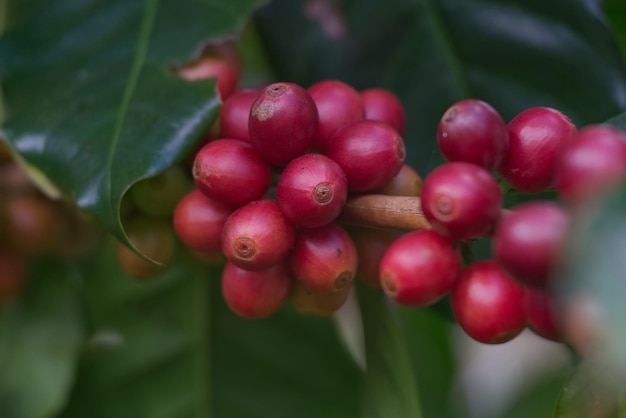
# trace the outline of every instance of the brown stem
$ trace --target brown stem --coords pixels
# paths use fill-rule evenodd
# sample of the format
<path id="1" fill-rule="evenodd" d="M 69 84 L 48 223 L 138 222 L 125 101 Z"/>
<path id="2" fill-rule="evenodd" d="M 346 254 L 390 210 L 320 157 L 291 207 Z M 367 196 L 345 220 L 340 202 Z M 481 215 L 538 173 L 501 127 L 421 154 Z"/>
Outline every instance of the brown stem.
<path id="1" fill-rule="evenodd" d="M 420 197 L 414 197 L 379 195 L 373 194 L 353 197 L 349 198 L 339 218 L 339 220 L 349 224 L 364 226 L 403 230 L 409 230 L 430 229 L 431 225 L 426 219 L 421 209 Z"/>

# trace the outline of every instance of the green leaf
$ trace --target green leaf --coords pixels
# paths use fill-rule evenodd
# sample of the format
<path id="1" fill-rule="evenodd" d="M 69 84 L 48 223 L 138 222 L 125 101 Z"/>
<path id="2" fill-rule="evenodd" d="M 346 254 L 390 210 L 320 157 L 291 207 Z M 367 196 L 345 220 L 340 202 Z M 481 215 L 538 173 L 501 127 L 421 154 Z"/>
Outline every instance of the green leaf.
<path id="1" fill-rule="evenodd" d="M 222 298 L 218 269 L 200 266 L 182 256 L 161 275 L 147 282 L 137 282 L 120 272 L 113 250 L 109 247 L 92 263 L 87 264 L 85 274 L 91 278 L 84 284 L 92 333 L 83 356 L 71 401 L 62 418 L 135 418 L 141 416 L 158 418 L 213 417 L 244 418 L 337 417 L 354 416 L 359 397 L 359 383 L 362 373 L 340 343 L 332 321 L 304 318 L 286 307 L 268 319 L 253 321 L 239 318 L 229 311 Z"/>
<path id="2" fill-rule="evenodd" d="M 399 95 L 407 111 L 407 161 L 423 175 L 442 160 L 435 145 L 437 123 L 446 109 L 459 99 L 471 96 L 488 101 L 508 120 L 517 113 L 531 106 L 552 106 L 564 112 L 578 125 L 601 121 L 626 109 L 626 75 L 623 58 L 596 2 L 581 0 L 530 1 L 524 0 L 491 1 L 485 0 L 390 0 L 382 7 L 377 0 L 349 0 L 342 2 L 295 2 L 288 0 L 276 0 L 259 12 L 259 26 L 279 77 L 307 85 L 322 79 L 337 78 L 360 88 L 379 86 L 389 88 Z M 327 8 L 313 7 L 313 3 L 325 3 Z"/>
<path id="3" fill-rule="evenodd" d="M 603 8 L 612 29 L 615 37 L 621 49 L 622 55 L 626 61 L 626 5 L 623 1 L 617 0 L 604 0 L 603 4 Z"/>
<path id="4" fill-rule="evenodd" d="M 20 298 L 0 308 L 0 402 L 0 410 L 3 418 L 45 418 L 55 416 L 65 403 L 73 383 L 83 336 L 84 326 L 77 283 L 79 279 L 77 271 L 69 266 L 54 262 L 41 262 L 30 265 L 29 283 L 26 293 Z"/>
<path id="5" fill-rule="evenodd" d="M 64 0 L 49 2 L 27 0 L 21 2 L 23 21 L 0 40 L 0 76 L 3 82 L 6 110 L 5 135 L 27 162 L 50 178 L 53 183 L 81 206 L 94 213 L 119 239 L 126 240 L 119 217 L 120 200 L 131 184 L 163 171 L 186 156 L 215 119 L 220 105 L 212 81 L 187 82 L 174 75 L 171 67 L 192 59 L 206 41 L 228 35 L 242 28 L 260 0 L 182 0 L 178 1 Z"/>

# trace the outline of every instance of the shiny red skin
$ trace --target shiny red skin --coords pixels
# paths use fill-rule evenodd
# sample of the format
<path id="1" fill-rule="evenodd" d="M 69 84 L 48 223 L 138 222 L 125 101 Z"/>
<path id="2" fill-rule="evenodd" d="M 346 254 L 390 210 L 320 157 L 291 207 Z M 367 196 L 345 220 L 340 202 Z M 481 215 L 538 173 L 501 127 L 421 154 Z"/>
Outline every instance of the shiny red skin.
<path id="1" fill-rule="evenodd" d="M 229 138 L 238 139 L 247 142 L 251 142 L 248 126 L 248 122 L 251 109 L 254 102 L 260 93 L 255 90 L 242 90 L 232 95 L 224 102 L 221 110 L 219 122 L 220 138 Z"/>
<path id="2" fill-rule="evenodd" d="M 489 234 L 499 216 L 503 203 L 501 190 L 496 180 L 486 169 L 470 163 L 462 162 L 448 162 L 438 167 L 425 178 L 422 189 L 421 199 L 422 209 L 425 216 L 436 230 L 453 239 L 462 240 L 475 238 Z"/>
<path id="3" fill-rule="evenodd" d="M 610 125 L 591 125 L 581 129 L 577 136 L 566 147 L 560 157 L 555 170 L 555 184 L 560 197 L 566 201 L 573 204 L 586 201 L 600 195 L 604 191 L 626 180 L 626 132 Z"/>
<path id="4" fill-rule="evenodd" d="M 453 311 L 459 325 L 469 336 L 477 341 L 487 344 L 496 344 L 510 341 L 524 329 L 526 321 L 524 305 L 525 291 L 522 285 L 515 280 L 496 262 L 492 260 L 483 260 L 470 265 L 463 270 L 451 291 L 451 302 Z"/>
<path id="5" fill-rule="evenodd" d="M 386 89 L 380 88 L 370 88 L 362 91 L 361 94 L 365 109 L 365 119 L 374 120 L 384 122 L 392 126 L 400 135 L 404 134 L 406 123 L 406 114 L 402 103 L 398 97 L 392 92 Z"/>
<path id="6" fill-rule="evenodd" d="M 240 208 L 231 214 L 224 225 L 222 239 L 222 250 L 227 259 L 238 267 L 248 270 L 264 270 L 286 259 L 295 241 L 295 228 L 284 216 L 275 201 L 265 199 L 252 202 Z"/>
<path id="7" fill-rule="evenodd" d="M 222 230 L 227 218 L 231 215 L 231 210 L 219 202 L 206 196 L 199 190 L 193 190 L 183 197 L 176 206 L 173 216 L 173 224 L 177 235 L 182 242 L 188 247 L 194 250 L 202 252 L 221 252 L 222 248 Z"/>
<path id="8" fill-rule="evenodd" d="M 277 185 L 277 201 L 281 210 L 291 223 L 308 228 L 320 227 L 333 221 L 337 218 L 346 202 L 347 196 L 347 179 L 345 174 L 336 162 L 322 154 L 306 154 L 291 161 L 282 172 Z"/>
<path id="9" fill-rule="evenodd" d="M 25 286 L 27 281 L 28 261 L 24 254 L 13 249 L 0 247 L 0 303 L 7 302 L 17 297 Z"/>
<path id="10" fill-rule="evenodd" d="M 411 232 L 399 238 L 389 246 L 382 258 L 379 271 L 382 288 L 390 298 L 403 305 L 420 307 L 433 304 L 447 294 L 453 285 L 461 269 L 461 259 L 451 241 L 433 230 L 420 230 Z"/>
<path id="11" fill-rule="evenodd" d="M 318 131 L 319 119 L 317 108 L 309 93 L 301 87 L 292 83 L 273 83 L 262 90 L 252 106 L 249 118 L 249 130 L 251 141 L 259 153 L 269 162 L 276 165 L 285 165 L 295 158 L 305 153 L 314 143 Z"/>
<path id="12" fill-rule="evenodd" d="M 549 201 L 531 201 L 517 206 L 499 221 L 495 229 L 492 239 L 493 253 L 498 262 L 505 268 L 517 279 L 528 285 L 544 287 L 549 285 L 557 267 L 567 234 L 570 222 L 568 213 L 557 204 Z"/>
<path id="13" fill-rule="evenodd" d="M 530 288 L 525 288 L 525 307 L 527 326 L 534 332 L 541 337 L 558 342 L 562 342 L 564 338 L 556 300 L 553 294 L 548 289 Z"/>
<path id="14" fill-rule="evenodd" d="M 555 109 L 544 107 L 534 107 L 521 112 L 511 120 L 507 126 L 509 137 L 509 149 L 497 171 L 517 190 L 528 193 L 537 193 L 546 191 L 554 187 L 554 171 L 556 163 L 566 145 L 576 136 L 576 127 L 567 116 Z"/>
<path id="15" fill-rule="evenodd" d="M 498 112 L 490 105 L 483 101 L 475 99 L 466 99 L 453 104 L 443 115 L 437 127 L 437 144 L 444 158 L 449 161 L 459 161 L 471 163 L 485 168 L 493 171 L 501 162 L 509 148 L 509 142 L 506 124 Z"/>
<path id="16" fill-rule="evenodd" d="M 338 163 L 347 176 L 349 193 L 361 193 L 385 186 L 400 170 L 404 162 L 406 153 L 403 139 L 394 128 L 383 122 L 364 120 L 340 129 L 334 136 L 326 152 L 329 157 Z"/>
<path id="17" fill-rule="evenodd" d="M 251 319 L 261 319 L 270 316 L 280 308 L 288 296 L 293 279 L 290 271 L 286 263 L 280 263 L 263 271 L 248 271 L 240 268 L 229 262 L 225 266 L 222 275 L 222 293 L 227 304 L 234 313 L 244 318 Z"/>
<path id="18" fill-rule="evenodd" d="M 349 234 L 335 223 L 332 223 L 319 228 L 305 229 L 299 230 L 290 259 L 291 267 L 296 279 L 309 288 L 324 291 L 339 291 L 351 284 L 356 274 L 358 261 L 356 247 Z"/>
<path id="19" fill-rule="evenodd" d="M 269 188 L 271 181 L 271 171 L 270 166 L 259 154 L 252 145 L 243 141 L 234 139 L 219 139 L 208 143 L 202 147 L 195 157 L 193 165 L 193 177 L 198 188 L 207 196 L 221 202 L 230 208 L 236 208 L 262 197 Z"/>
<path id="20" fill-rule="evenodd" d="M 333 135 L 337 130 L 345 126 L 350 125 L 365 118 L 365 113 L 363 101 L 359 92 L 349 85 L 337 80 L 324 80 L 310 86 L 308 91 L 315 103 L 319 114 L 319 125 L 315 144 L 315 148 L 321 151 L 326 150 Z"/>

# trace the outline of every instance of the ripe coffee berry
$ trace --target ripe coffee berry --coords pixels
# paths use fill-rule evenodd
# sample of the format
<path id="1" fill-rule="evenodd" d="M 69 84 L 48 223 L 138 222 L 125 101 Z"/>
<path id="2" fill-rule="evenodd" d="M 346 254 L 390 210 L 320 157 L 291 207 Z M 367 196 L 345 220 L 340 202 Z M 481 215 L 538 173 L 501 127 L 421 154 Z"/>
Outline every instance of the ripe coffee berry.
<path id="1" fill-rule="evenodd" d="M 251 144 L 236 139 L 220 139 L 211 142 L 204 146 L 196 155 L 193 166 L 193 176 L 197 186 L 207 196 L 219 201 L 230 207 L 235 208 L 262 197 L 269 187 L 271 180 L 271 173 L 269 164 L 257 153 Z"/>
<path id="2" fill-rule="evenodd" d="M 230 138 L 242 140 L 246 142 L 251 142 L 248 126 L 249 117 L 252 105 L 258 96 L 259 92 L 255 90 L 242 90 L 230 96 L 224 103 L 221 110 L 219 120 L 220 138 Z"/>
<path id="3" fill-rule="evenodd" d="M 333 134 L 339 129 L 343 127 L 364 119 L 365 115 L 363 101 L 360 94 L 352 87 L 342 82 L 335 80 L 326 80 L 317 83 L 309 87 L 308 91 L 315 103 L 319 114 L 319 125 L 315 147 L 322 151 L 326 150 Z"/>
<path id="4" fill-rule="evenodd" d="M 449 240 L 433 230 L 421 230 L 408 233 L 395 241 L 386 251 L 380 263 L 380 277 L 382 288 L 387 295 L 400 304 L 412 306 L 427 306 L 441 299 L 450 289 L 458 276 L 461 266 L 460 256 Z"/>
<path id="5" fill-rule="evenodd" d="M 292 275 L 286 263 L 279 263 L 265 270 L 257 271 L 250 271 L 242 269 L 228 261 L 223 271 L 222 278 L 222 292 L 225 300 L 230 309 L 239 316 L 250 319 L 260 319 L 271 315 L 279 309 L 287 297 L 292 281 Z"/>
<path id="6" fill-rule="evenodd" d="M 495 258 L 516 278 L 532 286 L 547 286 L 556 269 L 566 237 L 569 223 L 569 215 L 555 203 L 546 201 L 533 201 L 519 205 L 501 219 L 495 229 L 492 241 Z"/>
<path id="7" fill-rule="evenodd" d="M 346 202 L 347 196 L 347 180 L 344 173 L 336 162 L 321 154 L 306 154 L 291 161 L 282 172 L 277 186 L 277 199 L 279 207 L 290 222 L 308 228 L 323 226 L 333 221 L 338 216 Z"/>
<path id="8" fill-rule="evenodd" d="M 224 225 L 222 239 L 222 246 L 223 252 L 227 259 L 238 267 L 248 270 L 264 270 L 286 259 L 295 240 L 295 229 L 286 219 L 275 201 L 263 199 L 252 202 L 240 208 L 231 214 Z"/>
<path id="9" fill-rule="evenodd" d="M 249 118 L 249 130 L 251 141 L 262 156 L 272 164 L 285 165 L 295 158 L 305 153 L 313 144 L 317 135 L 319 120 L 317 108 L 309 93 L 301 87 L 292 83 L 274 83 L 263 89 L 253 104 Z"/>
<path id="10" fill-rule="evenodd" d="M 593 125 L 583 128 L 575 138 L 564 149 L 555 169 L 555 182 L 559 195 L 565 200 L 572 203 L 583 202 L 600 194 L 604 191 L 626 180 L 626 132 L 610 125 Z"/>
<path id="11" fill-rule="evenodd" d="M 211 254 L 221 252 L 222 248 L 222 232 L 224 224 L 231 213 L 231 211 L 218 201 L 208 197 L 198 190 L 194 190 L 181 199 L 174 211 L 173 222 L 176 233 L 182 242 L 188 247 L 199 252 Z"/>
<path id="12" fill-rule="evenodd" d="M 298 233 L 290 259 L 291 267 L 296 279 L 309 288 L 324 291 L 339 291 L 351 284 L 356 273 L 358 259 L 355 245 L 348 233 L 336 224 L 332 223 L 322 227 L 309 229 L 302 229 Z"/>
<path id="13" fill-rule="evenodd" d="M 326 153 L 330 158 L 337 162 L 344 172 L 348 180 L 349 191 L 355 193 L 367 192 L 386 185 L 399 171 L 404 163 L 405 155 L 405 146 L 402 137 L 389 125 L 379 121 L 364 120 L 340 129 L 333 137 Z"/>
<path id="14" fill-rule="evenodd" d="M 365 110 L 365 119 L 374 120 L 386 123 L 393 127 L 401 135 L 404 133 L 406 121 L 405 111 L 401 102 L 395 94 L 388 90 L 380 88 L 369 88 L 361 92 L 361 96 Z"/>
<path id="15" fill-rule="evenodd" d="M 352 289 L 351 285 L 346 286 L 338 291 L 331 290 L 331 291 L 326 290 L 312 289 L 304 285 L 301 281 L 295 280 L 292 284 L 291 291 L 288 298 L 294 310 L 303 315 L 316 316 L 328 316 L 332 314 L 342 307 L 347 299 Z"/>
<path id="16" fill-rule="evenodd" d="M 554 173 L 555 164 L 565 146 L 573 139 L 576 133 L 576 128 L 569 118 L 555 109 L 544 107 L 536 107 L 525 110 L 513 118 L 507 126 L 509 137 L 509 150 L 497 170 L 515 189 L 528 193 L 536 193 L 545 191 L 553 187 Z"/>
<path id="17" fill-rule="evenodd" d="M 529 328 L 538 335 L 544 338 L 559 342 L 563 341 L 563 338 L 559 314 L 558 314 L 555 296 L 549 290 L 536 288 L 526 288 L 525 301 L 526 320 Z"/>
<path id="18" fill-rule="evenodd" d="M 509 140 L 505 122 L 496 110 L 488 104 L 482 101 L 474 99 L 466 99 L 456 103 L 446 110 L 437 127 L 437 142 L 440 150 L 446 160 L 472 163 L 493 171 L 501 162 L 508 150 Z"/>
<path id="19" fill-rule="evenodd" d="M 494 177 L 485 169 L 476 165 L 464 162 L 450 162 L 442 165 L 433 170 L 424 180 L 421 197 L 422 209 L 425 216 L 436 230 L 451 238 L 460 240 L 476 238 L 489 232 L 498 218 L 502 207 L 502 195 L 498 184 Z"/>
<path id="20" fill-rule="evenodd" d="M 525 326 L 524 294 L 524 288 L 517 282 L 498 264 L 494 260 L 478 261 L 464 269 L 451 291 L 451 301 L 454 314 L 461 328 L 473 339 L 488 344 L 495 344 L 509 341 L 519 334 Z"/>

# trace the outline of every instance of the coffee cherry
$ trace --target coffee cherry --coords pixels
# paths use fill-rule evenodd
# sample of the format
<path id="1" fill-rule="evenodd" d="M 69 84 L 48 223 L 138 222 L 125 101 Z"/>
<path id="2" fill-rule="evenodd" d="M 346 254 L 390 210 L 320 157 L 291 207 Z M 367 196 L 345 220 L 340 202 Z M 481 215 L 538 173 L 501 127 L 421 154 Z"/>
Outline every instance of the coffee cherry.
<path id="1" fill-rule="evenodd" d="M 525 326 L 524 293 L 524 288 L 517 282 L 498 264 L 492 260 L 484 260 L 465 267 L 451 291 L 451 301 L 454 314 L 461 328 L 472 338 L 480 342 L 488 344 L 497 344 L 511 340 L 521 332 Z"/>
<path id="2" fill-rule="evenodd" d="M 128 192 L 130 197 L 133 201 L 135 207 L 143 214 L 151 217 L 162 218 L 171 216 L 176 206 L 180 200 L 191 188 L 191 183 L 181 166 L 174 166 L 153 177 L 142 180 L 132 186 Z"/>
<path id="3" fill-rule="evenodd" d="M 555 170 L 555 184 L 560 196 L 569 203 L 583 202 L 598 196 L 604 191 L 626 180 L 626 132 L 610 125 L 591 125 L 582 129 L 563 151 Z"/>
<path id="4" fill-rule="evenodd" d="M 248 122 L 251 109 L 254 102 L 260 93 L 255 90 L 242 90 L 230 96 L 224 103 L 221 110 L 219 122 L 220 134 L 220 138 L 230 138 L 242 140 L 246 142 L 251 142 L 248 126 Z"/>
<path id="5" fill-rule="evenodd" d="M 365 110 L 365 118 L 369 120 L 374 120 L 386 123 L 393 127 L 400 135 L 404 134 L 406 119 L 405 111 L 401 102 L 397 96 L 392 92 L 388 90 L 380 88 L 369 88 L 361 92 L 361 96 Z"/>
<path id="6" fill-rule="evenodd" d="M 395 196 L 419 196 L 421 193 L 423 181 L 419 174 L 412 167 L 407 164 L 403 164 L 399 172 L 384 186 L 373 191 L 373 193 Z"/>
<path id="7" fill-rule="evenodd" d="M 343 128 L 334 135 L 326 153 L 330 158 L 337 162 L 344 172 L 348 180 L 348 187 L 350 192 L 357 193 L 367 192 L 386 185 L 399 171 L 404 163 L 405 155 L 405 146 L 402 137 L 390 126 L 382 122 L 364 120 Z"/>
<path id="8" fill-rule="evenodd" d="M 332 223 L 322 227 L 310 229 L 302 229 L 298 233 L 290 259 L 292 270 L 297 280 L 309 288 L 327 291 L 338 291 L 351 284 L 356 273 L 358 259 L 355 245 L 348 233 L 336 224 Z"/>
<path id="9" fill-rule="evenodd" d="M 295 280 L 292 285 L 291 291 L 288 297 L 288 299 L 295 311 L 303 315 L 310 316 L 327 316 L 331 315 L 343 306 L 349 295 L 352 289 L 352 285 L 346 286 L 338 291 L 313 289 L 306 286 L 300 281 Z"/>
<path id="10" fill-rule="evenodd" d="M 291 223 L 310 228 L 326 225 L 336 219 L 345 204 L 347 197 L 347 178 L 337 163 L 322 154 L 307 154 L 293 160 L 289 163 L 280 176 L 277 189 L 277 198 L 278 204 L 283 213 Z"/>
<path id="11" fill-rule="evenodd" d="M 287 258 L 295 239 L 295 229 L 287 220 L 280 210 L 276 202 L 271 200 L 256 200 L 242 207 L 231 214 L 224 225 L 222 239 L 222 249 L 227 259 L 235 265 L 245 270 L 265 270 Z"/>
<path id="12" fill-rule="evenodd" d="M 176 237 L 171 223 L 167 220 L 139 217 L 131 220 L 125 225 L 125 230 L 129 240 L 142 254 L 157 262 L 162 264 L 160 265 L 148 260 L 137 254 L 132 250 L 121 242 L 117 244 L 117 257 L 123 270 L 130 276 L 137 279 L 149 279 L 165 271 L 165 265 L 169 263 L 175 254 L 176 246 Z"/>
<path id="13" fill-rule="evenodd" d="M 495 109 L 483 101 L 475 99 L 465 99 L 456 103 L 446 110 L 437 127 L 437 142 L 440 150 L 446 160 L 472 163 L 493 171 L 501 162 L 508 150 L 509 140 L 505 122 Z"/>
<path id="14" fill-rule="evenodd" d="M 235 208 L 262 197 L 268 189 L 271 182 L 271 172 L 270 167 L 255 150 L 251 144 L 236 139 L 220 139 L 209 143 L 202 148 L 196 156 L 193 167 L 193 174 L 197 187 L 207 196 L 219 201 L 230 207 Z"/>
<path id="15" fill-rule="evenodd" d="M 244 318 L 253 319 L 260 319 L 270 316 L 279 309 L 287 297 L 292 281 L 292 275 L 286 263 L 279 263 L 265 270 L 255 271 L 244 270 L 229 262 L 228 262 L 223 270 L 222 279 L 222 293 L 229 308 L 236 314 Z"/>
<path id="16" fill-rule="evenodd" d="M 355 227 L 350 229 L 350 233 L 356 246 L 358 257 L 358 264 L 356 277 L 369 286 L 376 289 L 380 289 L 381 285 L 379 273 L 380 263 L 386 251 L 393 242 L 402 236 L 402 232 L 388 229 L 369 228 L 363 227 Z"/>
<path id="17" fill-rule="evenodd" d="M 451 288 L 459 273 L 461 266 L 460 257 L 449 239 L 432 230 L 419 230 L 410 232 L 396 240 L 386 251 L 380 263 L 380 278 L 383 290 L 391 298 L 401 304 L 411 306 L 427 306 L 441 299 Z"/>
<path id="18" fill-rule="evenodd" d="M 453 239 L 463 240 L 475 238 L 487 234 L 492 228 L 500 213 L 502 206 L 502 195 L 498 184 L 494 177 L 485 169 L 476 165 L 464 162 L 452 162 L 443 164 L 431 172 L 426 178 L 423 185 L 421 197 L 422 209 L 425 216 L 436 230 Z"/>
<path id="19" fill-rule="evenodd" d="M 181 199 L 175 209 L 173 219 L 173 224 L 178 237 L 186 246 L 198 252 L 208 254 L 221 253 L 222 247 L 222 235 L 223 227 L 227 219 L 230 215 L 231 211 L 219 202 L 206 196 L 200 190 L 194 190 Z"/>
<path id="20" fill-rule="evenodd" d="M 181 77 L 189 81 L 202 80 L 212 78 L 216 78 L 217 91 L 221 99 L 225 100 L 234 93 L 239 82 L 241 70 L 241 63 L 237 51 L 231 42 L 223 42 L 225 43 L 213 44 L 207 46 L 200 57 L 192 62 L 177 69 L 177 74 Z"/>
<path id="21" fill-rule="evenodd" d="M 507 127 L 509 135 L 509 150 L 497 170 L 515 189 L 528 193 L 537 193 L 545 191 L 553 187 L 555 164 L 565 146 L 573 139 L 576 133 L 576 128 L 569 118 L 555 109 L 544 107 L 536 107 L 525 110 L 513 118 L 509 123 Z"/>
<path id="22" fill-rule="evenodd" d="M 546 201 L 533 201 L 519 205 L 501 219 L 495 229 L 492 242 L 494 255 L 498 262 L 516 278 L 531 286 L 547 286 L 554 275 L 567 234 L 569 223 L 569 215 L 555 203 Z"/>
<path id="23" fill-rule="evenodd" d="M 294 83 L 273 83 L 262 90 L 252 106 L 249 118 L 249 130 L 251 141 L 259 153 L 272 164 L 285 165 L 295 158 L 303 154 L 313 145 L 317 133 L 319 120 L 317 108 L 314 101 L 306 90 Z"/>
<path id="24" fill-rule="evenodd" d="M 12 248 L 6 247 L 0 247 L 0 303 L 8 302 L 18 296 L 25 286 L 27 279 L 28 262 L 24 254 Z"/>
<path id="25" fill-rule="evenodd" d="M 551 292 L 545 289 L 533 288 L 526 288 L 525 293 L 525 308 L 527 324 L 531 330 L 541 337 L 554 341 L 559 342 L 563 341 L 560 319 L 558 315 L 555 297 Z"/>
<path id="26" fill-rule="evenodd" d="M 335 80 L 326 80 L 317 83 L 309 87 L 308 91 L 316 105 L 319 116 L 319 124 L 315 146 L 318 149 L 322 152 L 326 150 L 333 134 L 339 129 L 343 127 L 364 119 L 365 114 L 363 102 L 360 94 L 352 87 L 342 82 Z"/>

